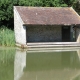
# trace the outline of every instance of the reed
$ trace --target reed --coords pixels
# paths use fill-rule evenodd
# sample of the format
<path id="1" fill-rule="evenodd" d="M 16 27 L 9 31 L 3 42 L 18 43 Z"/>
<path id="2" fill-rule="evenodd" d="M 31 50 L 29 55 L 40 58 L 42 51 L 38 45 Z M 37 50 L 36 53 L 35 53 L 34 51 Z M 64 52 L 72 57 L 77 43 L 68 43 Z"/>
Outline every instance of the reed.
<path id="1" fill-rule="evenodd" d="M 12 31 L 12 30 L 5 27 L 1 27 L 0 30 L 0 46 L 15 46 L 15 40 L 14 35 L 14 31 Z"/>

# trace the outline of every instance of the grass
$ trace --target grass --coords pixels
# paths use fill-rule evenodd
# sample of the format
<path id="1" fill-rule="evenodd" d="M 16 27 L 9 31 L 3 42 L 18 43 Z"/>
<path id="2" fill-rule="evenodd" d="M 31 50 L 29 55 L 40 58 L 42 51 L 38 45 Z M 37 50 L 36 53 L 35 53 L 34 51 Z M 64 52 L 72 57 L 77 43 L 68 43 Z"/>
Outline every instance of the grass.
<path id="1" fill-rule="evenodd" d="M 14 31 L 12 31 L 12 30 L 5 27 L 1 27 L 0 30 L 0 46 L 15 46 L 15 40 L 14 35 Z"/>

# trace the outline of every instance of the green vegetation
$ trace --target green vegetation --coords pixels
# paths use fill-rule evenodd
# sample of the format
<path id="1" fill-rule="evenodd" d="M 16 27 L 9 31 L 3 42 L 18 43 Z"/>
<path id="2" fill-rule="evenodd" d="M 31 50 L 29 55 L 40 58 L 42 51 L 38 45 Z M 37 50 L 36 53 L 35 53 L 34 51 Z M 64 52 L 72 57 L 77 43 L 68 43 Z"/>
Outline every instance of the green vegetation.
<path id="1" fill-rule="evenodd" d="M 15 46 L 14 31 L 11 30 L 5 27 L 1 28 L 0 29 L 0 46 Z"/>

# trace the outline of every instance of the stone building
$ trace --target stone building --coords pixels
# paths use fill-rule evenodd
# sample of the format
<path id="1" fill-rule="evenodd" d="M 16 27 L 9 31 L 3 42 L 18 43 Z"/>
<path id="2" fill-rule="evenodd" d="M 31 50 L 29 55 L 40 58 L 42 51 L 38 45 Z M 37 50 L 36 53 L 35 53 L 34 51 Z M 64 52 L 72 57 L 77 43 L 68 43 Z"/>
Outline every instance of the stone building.
<path id="1" fill-rule="evenodd" d="M 51 44 L 55 43 L 53 42 L 62 44 L 65 43 L 75 43 L 76 45 L 76 46 L 80 46 L 79 44 L 80 42 L 80 17 L 75 11 L 72 7 L 34 7 L 18 6 L 14 6 L 14 25 L 15 37 L 16 45 L 23 47 L 27 47 L 28 42 L 29 43 L 33 44 L 31 43 L 53 43 Z M 78 45 L 77 44 L 78 42 Z"/>

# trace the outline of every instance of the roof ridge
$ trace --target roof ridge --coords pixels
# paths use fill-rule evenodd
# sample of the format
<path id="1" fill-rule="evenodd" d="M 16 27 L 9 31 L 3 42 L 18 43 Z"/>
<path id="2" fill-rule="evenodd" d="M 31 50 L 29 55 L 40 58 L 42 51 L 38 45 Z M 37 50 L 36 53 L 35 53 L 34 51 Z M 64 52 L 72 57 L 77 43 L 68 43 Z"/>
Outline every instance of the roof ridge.
<path id="1" fill-rule="evenodd" d="M 72 6 L 71 8 L 74 12 L 75 14 L 79 16 L 80 19 L 80 16 L 73 8 Z"/>

